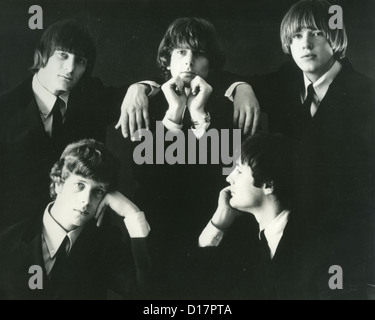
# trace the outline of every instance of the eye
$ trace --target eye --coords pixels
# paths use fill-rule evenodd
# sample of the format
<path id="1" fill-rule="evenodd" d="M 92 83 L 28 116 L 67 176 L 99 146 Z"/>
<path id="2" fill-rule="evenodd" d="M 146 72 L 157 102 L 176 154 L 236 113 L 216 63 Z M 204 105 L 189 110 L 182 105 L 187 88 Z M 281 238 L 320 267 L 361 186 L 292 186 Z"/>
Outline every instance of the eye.
<path id="1" fill-rule="evenodd" d="M 196 50 L 198 51 L 194 51 L 194 55 L 197 57 L 206 57 L 206 53 L 202 50 Z"/>
<path id="2" fill-rule="evenodd" d="M 87 59 L 86 59 L 82 57 L 77 57 L 76 59 L 76 63 L 82 65 L 86 65 L 87 63 Z"/>
<path id="3" fill-rule="evenodd" d="M 242 173 L 241 169 L 237 166 L 235 170 L 236 170 L 237 174 L 241 174 Z"/>
<path id="4" fill-rule="evenodd" d="M 178 54 L 183 56 L 187 54 L 187 50 L 183 49 L 181 49 L 177 50 L 177 52 Z"/>
<path id="5" fill-rule="evenodd" d="M 78 182 L 74 184 L 74 189 L 76 192 L 81 191 L 85 188 L 85 184 L 80 182 Z"/>
<path id="6" fill-rule="evenodd" d="M 317 37 L 324 36 L 323 32 L 319 30 L 317 30 L 313 32 L 313 35 Z"/>
<path id="7" fill-rule="evenodd" d="M 63 51 L 56 51 L 56 55 L 61 59 L 67 59 L 68 57 L 68 53 L 67 53 Z"/>
<path id="8" fill-rule="evenodd" d="M 106 190 L 100 189 L 96 189 L 95 191 L 95 195 L 98 197 L 102 197 L 106 194 Z"/>
<path id="9" fill-rule="evenodd" d="M 302 38 L 302 34 L 300 33 L 296 33 L 292 35 L 292 39 L 301 39 Z"/>

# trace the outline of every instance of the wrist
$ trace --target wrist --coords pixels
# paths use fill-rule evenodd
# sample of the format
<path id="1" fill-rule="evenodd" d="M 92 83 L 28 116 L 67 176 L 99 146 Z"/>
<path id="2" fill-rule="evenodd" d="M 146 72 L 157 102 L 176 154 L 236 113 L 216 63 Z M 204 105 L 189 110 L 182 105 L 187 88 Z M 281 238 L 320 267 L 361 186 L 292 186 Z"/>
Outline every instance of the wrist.
<path id="1" fill-rule="evenodd" d="M 152 90 L 151 91 L 151 86 L 147 84 L 143 83 L 137 83 L 133 84 L 129 87 L 135 90 L 140 93 L 144 93 L 146 96 L 149 95 Z"/>
<path id="2" fill-rule="evenodd" d="M 191 113 L 191 123 L 193 127 L 198 127 L 196 126 L 204 125 L 211 122 L 211 118 L 209 113 L 204 112 L 204 113 L 198 116 L 196 115 L 192 115 Z"/>
<path id="3" fill-rule="evenodd" d="M 184 108 L 180 106 L 171 106 L 170 104 L 169 108 L 166 113 L 166 117 L 171 121 L 177 124 L 181 124 L 182 123 L 182 119 Z"/>

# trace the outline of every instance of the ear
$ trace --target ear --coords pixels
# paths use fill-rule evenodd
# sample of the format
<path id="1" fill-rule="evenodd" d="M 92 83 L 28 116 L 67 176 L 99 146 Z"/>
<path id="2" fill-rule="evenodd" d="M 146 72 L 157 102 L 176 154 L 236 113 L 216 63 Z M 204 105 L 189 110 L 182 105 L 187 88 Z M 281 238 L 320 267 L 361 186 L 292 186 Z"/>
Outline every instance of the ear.
<path id="1" fill-rule="evenodd" d="M 171 69 L 170 66 L 167 66 L 167 70 L 170 70 Z"/>
<path id="2" fill-rule="evenodd" d="M 262 188 L 265 195 L 269 195 L 273 193 L 274 191 L 273 181 L 269 181 L 265 183 L 264 183 Z"/>
<path id="3" fill-rule="evenodd" d="M 56 194 L 60 194 L 62 190 L 63 184 L 63 182 L 59 181 L 60 182 L 56 182 L 54 188 L 55 188 L 55 192 Z"/>

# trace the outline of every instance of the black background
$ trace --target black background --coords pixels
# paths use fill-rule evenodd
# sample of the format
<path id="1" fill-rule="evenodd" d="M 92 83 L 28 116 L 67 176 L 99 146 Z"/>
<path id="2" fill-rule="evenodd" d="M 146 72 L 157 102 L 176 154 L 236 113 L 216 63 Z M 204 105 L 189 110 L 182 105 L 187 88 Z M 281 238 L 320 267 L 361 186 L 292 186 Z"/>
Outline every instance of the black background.
<path id="1" fill-rule="evenodd" d="M 29 73 L 28 69 L 32 63 L 34 49 L 44 30 L 29 30 L 28 22 L 31 16 L 28 12 L 30 5 L 40 5 L 43 10 L 43 25 L 44 29 L 57 20 L 68 18 L 76 18 L 89 25 L 97 44 L 98 57 L 93 75 L 100 77 L 105 84 L 115 86 L 144 79 L 158 72 L 155 61 L 158 45 L 168 25 L 176 18 L 186 16 L 196 16 L 208 18 L 214 23 L 227 53 L 227 61 L 225 69 L 241 74 L 265 73 L 274 70 L 284 61 L 288 59 L 282 51 L 279 38 L 279 26 L 284 15 L 295 0 L 249 0 L 245 1 L 231 0 L 220 1 L 208 0 L 96 0 L 90 1 L 79 0 L 50 1 L 2 0 L 0 4 L 0 92 L 8 89 L 23 81 Z M 342 0 L 332 2 L 342 6 L 349 40 L 347 56 L 358 71 L 375 79 L 375 18 L 375 0 Z M 127 192 L 132 190 L 133 183 L 129 166 L 129 147 L 112 127 L 109 131 L 108 143 L 122 159 L 124 167 L 121 182 L 123 191 Z"/>

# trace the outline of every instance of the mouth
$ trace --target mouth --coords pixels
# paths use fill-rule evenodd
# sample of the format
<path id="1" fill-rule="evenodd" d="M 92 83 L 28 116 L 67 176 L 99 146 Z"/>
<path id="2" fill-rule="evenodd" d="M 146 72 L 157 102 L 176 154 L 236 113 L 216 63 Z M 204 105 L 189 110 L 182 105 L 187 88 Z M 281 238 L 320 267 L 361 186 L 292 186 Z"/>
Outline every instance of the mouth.
<path id="1" fill-rule="evenodd" d="M 309 54 L 304 55 L 300 58 L 306 60 L 310 60 L 316 58 L 316 55 L 314 54 L 309 53 Z"/>
<path id="2" fill-rule="evenodd" d="M 73 80 L 73 78 L 69 76 L 63 75 L 59 75 L 59 77 L 68 82 L 72 82 Z"/>
<path id="3" fill-rule="evenodd" d="M 80 210 L 74 209 L 74 211 L 83 216 L 85 216 L 89 215 L 89 212 L 84 210 Z"/>
<path id="4" fill-rule="evenodd" d="M 181 72 L 180 75 L 180 76 L 187 77 L 192 77 L 192 78 L 196 76 L 197 74 L 195 72 L 187 71 L 183 71 L 185 72 Z"/>

